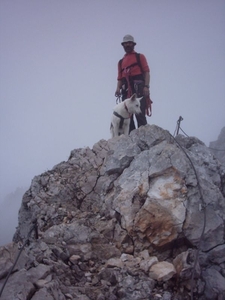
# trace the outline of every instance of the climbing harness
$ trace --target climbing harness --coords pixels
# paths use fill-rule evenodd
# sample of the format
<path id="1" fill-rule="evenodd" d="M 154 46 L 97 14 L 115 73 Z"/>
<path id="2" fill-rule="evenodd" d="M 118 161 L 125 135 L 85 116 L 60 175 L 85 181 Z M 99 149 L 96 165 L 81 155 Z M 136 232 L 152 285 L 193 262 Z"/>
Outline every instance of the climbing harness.
<path id="1" fill-rule="evenodd" d="M 137 65 L 138 65 L 141 71 L 141 75 L 143 75 L 143 69 L 140 60 L 140 53 L 135 53 L 136 57 L 136 61 L 137 62 L 133 63 L 125 68 L 122 68 L 122 64 L 123 58 L 119 61 L 119 64 L 121 69 L 121 73 L 124 72 L 125 74 L 126 83 L 123 89 L 127 91 L 127 96 L 128 98 L 131 97 L 132 93 L 132 88 L 130 82 L 130 78 L 131 80 L 130 74 L 131 68 Z M 125 87 L 127 84 L 127 88 Z"/>
<path id="2" fill-rule="evenodd" d="M 121 73 L 124 72 L 125 74 L 125 81 L 123 85 L 122 86 L 122 90 L 125 92 L 127 92 L 127 98 L 131 97 L 132 93 L 132 89 L 131 82 L 132 80 L 134 87 L 134 89 L 138 97 L 142 97 L 141 96 L 143 93 L 143 88 L 144 84 L 143 79 L 142 77 L 142 80 L 138 80 L 131 78 L 130 73 L 132 67 L 136 65 L 140 66 L 141 74 L 139 74 L 143 77 L 143 73 L 144 73 L 141 63 L 140 58 L 140 53 L 135 53 L 136 55 L 136 62 L 132 64 L 125 68 L 122 68 L 122 63 L 123 59 L 120 60 L 119 63 L 121 69 Z M 152 114 L 152 104 L 153 102 L 148 95 L 144 98 L 146 99 L 146 104 L 145 115 L 149 116 L 149 118 Z M 118 99 L 117 97 L 117 102 L 115 103 L 118 103 Z"/>
<path id="3" fill-rule="evenodd" d="M 126 68 L 124 71 L 127 84 L 128 85 L 127 90 L 127 98 L 130 98 L 132 94 L 132 88 L 130 82 L 130 75 L 129 77 L 130 73 L 130 68 Z"/>

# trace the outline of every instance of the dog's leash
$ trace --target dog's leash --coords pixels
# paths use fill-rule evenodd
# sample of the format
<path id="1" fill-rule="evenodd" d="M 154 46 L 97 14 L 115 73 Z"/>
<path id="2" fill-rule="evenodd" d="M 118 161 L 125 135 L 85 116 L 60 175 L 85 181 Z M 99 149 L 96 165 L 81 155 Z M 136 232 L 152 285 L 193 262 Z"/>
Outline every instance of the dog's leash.
<path id="1" fill-rule="evenodd" d="M 152 114 L 152 105 L 153 101 L 151 100 L 149 96 L 147 97 L 146 98 L 146 115 L 150 117 Z"/>
<path id="2" fill-rule="evenodd" d="M 121 95 L 117 96 L 116 100 L 116 104 L 120 103 L 121 101 L 122 103 Z"/>

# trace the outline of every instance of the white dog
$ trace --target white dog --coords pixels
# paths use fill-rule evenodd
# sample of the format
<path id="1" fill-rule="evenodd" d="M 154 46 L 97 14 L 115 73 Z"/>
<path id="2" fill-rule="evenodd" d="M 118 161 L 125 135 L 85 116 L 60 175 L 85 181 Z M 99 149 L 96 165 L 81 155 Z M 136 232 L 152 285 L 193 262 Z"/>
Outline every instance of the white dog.
<path id="1" fill-rule="evenodd" d="M 130 119 L 133 114 L 139 114 L 141 113 L 140 106 L 140 101 L 143 97 L 139 98 L 138 99 L 136 94 L 133 94 L 131 97 L 118 104 L 115 106 L 112 118 L 111 123 L 110 129 L 112 137 L 118 136 L 122 134 L 128 135 L 129 131 Z"/>

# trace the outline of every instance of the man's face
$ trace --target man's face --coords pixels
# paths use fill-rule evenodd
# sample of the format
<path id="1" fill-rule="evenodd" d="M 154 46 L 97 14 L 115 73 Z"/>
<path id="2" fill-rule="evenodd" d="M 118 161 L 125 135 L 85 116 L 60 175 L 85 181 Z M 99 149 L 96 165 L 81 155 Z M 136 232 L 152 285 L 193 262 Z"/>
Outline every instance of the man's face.
<path id="1" fill-rule="evenodd" d="M 126 53 L 131 53 L 134 49 L 135 44 L 132 42 L 124 42 L 123 45 L 123 47 Z"/>

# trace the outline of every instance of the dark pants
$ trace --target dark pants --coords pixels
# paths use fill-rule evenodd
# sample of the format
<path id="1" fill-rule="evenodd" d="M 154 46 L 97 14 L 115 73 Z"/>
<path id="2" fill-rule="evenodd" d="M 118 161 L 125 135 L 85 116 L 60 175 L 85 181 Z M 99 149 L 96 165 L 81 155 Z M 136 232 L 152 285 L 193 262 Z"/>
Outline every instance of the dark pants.
<path id="1" fill-rule="evenodd" d="M 139 127 L 147 124 L 146 113 L 146 101 L 145 97 L 143 97 L 143 92 L 144 82 L 141 80 L 135 80 L 131 79 L 130 84 L 130 85 L 132 89 L 132 94 L 135 93 L 136 93 L 139 98 L 142 97 L 141 102 L 140 100 L 141 106 L 141 114 L 136 115 L 137 125 Z M 127 100 L 127 96 L 128 90 L 127 92 L 127 87 L 126 82 L 122 88 L 122 100 L 123 102 L 126 98 Z M 135 129 L 134 116 L 132 115 L 130 122 L 130 127 L 129 132 L 130 132 Z"/>
<path id="2" fill-rule="evenodd" d="M 135 115 L 136 117 L 138 128 L 143 125 L 146 125 L 147 123 L 145 112 L 146 106 L 146 101 L 145 97 L 143 97 L 140 102 L 141 102 L 141 114 Z M 134 116 L 132 115 L 130 122 L 130 127 L 129 132 L 130 132 L 135 129 Z"/>

